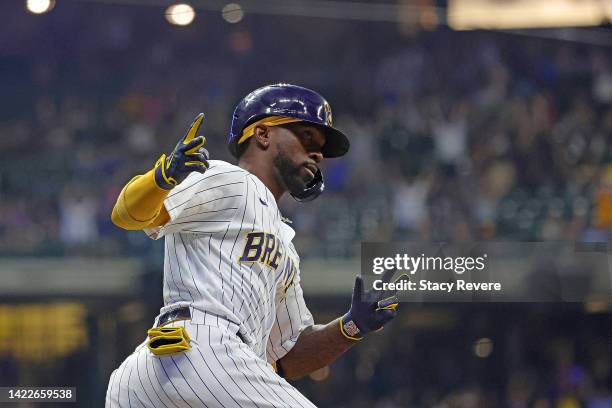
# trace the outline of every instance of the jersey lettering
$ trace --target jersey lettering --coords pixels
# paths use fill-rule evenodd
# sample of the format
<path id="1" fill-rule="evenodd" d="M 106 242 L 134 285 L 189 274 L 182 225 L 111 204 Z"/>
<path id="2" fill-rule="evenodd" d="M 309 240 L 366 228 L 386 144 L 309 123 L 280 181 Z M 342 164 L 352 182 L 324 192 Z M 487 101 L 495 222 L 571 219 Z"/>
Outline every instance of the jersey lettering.
<path id="1" fill-rule="evenodd" d="M 269 259 L 271 254 L 273 250 L 277 248 L 278 245 L 278 241 L 274 235 L 269 233 L 266 233 L 266 241 L 265 243 L 263 252 L 260 258 L 259 262 L 268 265 L 270 265 Z"/>
<path id="2" fill-rule="evenodd" d="M 282 281 L 284 292 L 290 287 L 294 280 L 297 272 L 296 263 L 292 258 L 288 256 L 286 262 L 286 266 L 284 269 L 284 275 Z"/>
<path id="3" fill-rule="evenodd" d="M 275 270 L 279 267 L 278 262 L 284 251 L 282 242 L 274 234 L 262 232 L 251 232 L 246 235 L 246 240 L 241 257 L 239 259 L 240 262 L 257 262 L 270 267 Z"/>
<path id="4" fill-rule="evenodd" d="M 240 258 L 240 262 L 257 262 L 261 256 L 262 248 L 262 244 L 264 243 L 265 233 L 263 232 L 252 232 L 247 234 L 246 238 L 246 242 L 244 247 L 242 256 Z"/>
<path id="5" fill-rule="evenodd" d="M 279 261 L 282 257 L 284 253 L 284 246 L 279 243 L 280 244 L 276 245 L 276 250 L 270 260 L 269 265 L 275 270 L 277 269 L 279 265 Z"/>

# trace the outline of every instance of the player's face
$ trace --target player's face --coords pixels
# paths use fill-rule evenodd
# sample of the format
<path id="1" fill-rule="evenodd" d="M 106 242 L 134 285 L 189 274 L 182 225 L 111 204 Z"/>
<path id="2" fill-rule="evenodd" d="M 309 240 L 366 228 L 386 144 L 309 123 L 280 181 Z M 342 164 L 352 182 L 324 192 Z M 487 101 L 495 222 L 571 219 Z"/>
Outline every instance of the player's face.
<path id="1" fill-rule="evenodd" d="M 307 185 L 313 180 L 318 169 L 318 164 L 324 159 L 321 150 L 325 142 L 325 136 L 321 130 L 315 126 L 299 122 L 275 127 L 276 133 L 274 139 L 277 149 L 277 154 L 274 160 L 275 165 L 280 177 L 290 192 L 296 194 L 302 192 Z"/>

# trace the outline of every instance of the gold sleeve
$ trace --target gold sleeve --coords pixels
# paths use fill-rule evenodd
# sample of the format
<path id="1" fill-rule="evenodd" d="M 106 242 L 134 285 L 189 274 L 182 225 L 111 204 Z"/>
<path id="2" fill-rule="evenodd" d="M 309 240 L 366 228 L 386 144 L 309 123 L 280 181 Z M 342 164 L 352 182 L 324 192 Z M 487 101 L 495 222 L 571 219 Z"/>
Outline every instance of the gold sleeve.
<path id="1" fill-rule="evenodd" d="M 141 230 L 146 228 L 164 225 L 170 218 L 163 204 L 165 199 L 170 191 L 160 188 L 156 183 L 154 177 L 154 169 L 142 175 L 139 175 L 131 179 L 122 190 L 112 211 L 112 222 L 119 227 L 128 230 Z"/>

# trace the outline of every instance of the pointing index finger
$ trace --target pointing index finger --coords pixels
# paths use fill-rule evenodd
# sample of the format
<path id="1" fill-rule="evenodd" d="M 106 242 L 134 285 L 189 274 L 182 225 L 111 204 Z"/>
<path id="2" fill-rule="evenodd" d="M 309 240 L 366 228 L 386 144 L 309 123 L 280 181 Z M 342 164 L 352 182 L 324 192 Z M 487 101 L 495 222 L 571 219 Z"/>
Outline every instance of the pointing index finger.
<path id="1" fill-rule="evenodd" d="M 183 144 L 187 144 L 193 140 L 197 133 L 202 123 L 204 118 L 204 114 L 203 113 L 199 113 L 194 120 L 191 125 L 183 141 Z"/>

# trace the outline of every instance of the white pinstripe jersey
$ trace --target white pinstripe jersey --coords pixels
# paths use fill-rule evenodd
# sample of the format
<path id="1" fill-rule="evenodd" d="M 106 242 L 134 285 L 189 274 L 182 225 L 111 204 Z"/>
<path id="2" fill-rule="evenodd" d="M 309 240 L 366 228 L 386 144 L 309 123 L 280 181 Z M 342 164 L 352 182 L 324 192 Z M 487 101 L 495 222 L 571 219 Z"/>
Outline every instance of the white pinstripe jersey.
<path id="1" fill-rule="evenodd" d="M 293 346 L 302 330 L 313 324 L 313 319 L 304 302 L 299 273 L 299 257 L 291 241 L 296 232 L 283 221 L 273 195 L 257 177 L 241 168 L 223 161 L 211 160 L 209 169 L 203 174 L 194 172 L 170 192 L 164 203 L 171 220 L 163 226 L 144 230 L 152 239 L 165 238 L 164 285 L 164 306 L 160 313 L 182 306 L 190 306 L 206 315 L 216 315 L 239 325 L 241 334 L 258 356 L 271 362 L 282 358 Z"/>

